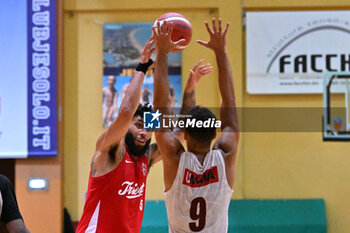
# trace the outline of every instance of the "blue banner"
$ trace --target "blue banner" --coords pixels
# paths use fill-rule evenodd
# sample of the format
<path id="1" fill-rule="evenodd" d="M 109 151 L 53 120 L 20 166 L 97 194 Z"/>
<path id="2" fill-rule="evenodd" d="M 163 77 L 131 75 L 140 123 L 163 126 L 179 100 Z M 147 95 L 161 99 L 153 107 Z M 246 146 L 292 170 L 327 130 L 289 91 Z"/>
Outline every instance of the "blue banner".
<path id="1" fill-rule="evenodd" d="M 56 0 L 16 0 L 16 1 L 3 1 L 0 8 L 0 30 L 0 120 L 0 158 L 20 158 L 48 156 L 52 157 L 57 155 L 56 82 Z"/>
<path id="2" fill-rule="evenodd" d="M 56 113 L 56 5 L 55 1 L 45 0 L 29 0 L 28 3 L 28 84 L 28 94 L 28 157 L 43 156 L 57 156 Z"/>

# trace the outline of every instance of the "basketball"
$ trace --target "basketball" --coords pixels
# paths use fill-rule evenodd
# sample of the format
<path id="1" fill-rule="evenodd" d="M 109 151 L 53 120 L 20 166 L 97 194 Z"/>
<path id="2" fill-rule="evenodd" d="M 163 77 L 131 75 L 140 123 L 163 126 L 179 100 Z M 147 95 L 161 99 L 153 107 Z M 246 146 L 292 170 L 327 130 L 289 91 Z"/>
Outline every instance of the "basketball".
<path id="1" fill-rule="evenodd" d="M 175 42 L 181 39 L 185 39 L 185 41 L 181 43 L 174 49 L 170 50 L 170 52 L 178 52 L 182 50 L 187 47 L 187 46 L 190 42 L 192 34 L 192 28 L 191 24 L 188 19 L 187 19 L 182 15 L 178 13 L 174 13 L 173 12 L 169 13 L 166 13 L 162 15 L 155 21 L 153 26 L 157 28 L 157 22 L 159 21 L 162 26 L 163 21 L 165 20 L 169 23 L 173 23 L 173 30 L 172 34 L 171 39 Z"/>

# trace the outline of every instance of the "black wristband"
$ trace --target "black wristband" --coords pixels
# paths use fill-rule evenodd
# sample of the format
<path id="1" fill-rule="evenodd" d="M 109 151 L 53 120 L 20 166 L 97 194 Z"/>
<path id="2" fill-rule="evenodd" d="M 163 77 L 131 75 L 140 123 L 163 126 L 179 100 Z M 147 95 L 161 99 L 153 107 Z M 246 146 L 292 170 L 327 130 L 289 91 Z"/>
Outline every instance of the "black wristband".
<path id="1" fill-rule="evenodd" d="M 149 59 L 147 63 L 139 63 L 137 67 L 136 66 L 136 71 L 140 71 L 144 73 L 145 75 L 149 67 L 153 64 L 153 60 L 151 59 Z"/>

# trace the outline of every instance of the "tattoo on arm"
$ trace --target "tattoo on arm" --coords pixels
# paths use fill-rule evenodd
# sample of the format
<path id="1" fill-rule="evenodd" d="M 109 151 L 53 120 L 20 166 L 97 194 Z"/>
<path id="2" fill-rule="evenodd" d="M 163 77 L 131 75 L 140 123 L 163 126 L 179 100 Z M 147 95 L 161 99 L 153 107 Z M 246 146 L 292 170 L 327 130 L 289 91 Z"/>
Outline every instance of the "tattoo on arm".
<path id="1" fill-rule="evenodd" d="M 190 98 L 192 98 L 194 95 L 194 91 L 195 93 L 194 89 L 193 91 L 189 93 L 187 92 L 184 93 L 184 99 L 187 100 Z M 189 99 L 192 100 L 194 99 Z"/>
<path id="2" fill-rule="evenodd" d="M 183 99 L 182 107 L 181 110 L 181 114 L 185 114 L 190 108 L 196 105 L 195 91 L 193 90 L 192 92 L 188 93 L 189 92 L 184 92 Z"/>
<path id="3" fill-rule="evenodd" d="M 117 159 L 122 160 L 125 154 L 125 148 L 123 147 L 122 146 L 121 151 L 119 155 L 119 158 Z"/>

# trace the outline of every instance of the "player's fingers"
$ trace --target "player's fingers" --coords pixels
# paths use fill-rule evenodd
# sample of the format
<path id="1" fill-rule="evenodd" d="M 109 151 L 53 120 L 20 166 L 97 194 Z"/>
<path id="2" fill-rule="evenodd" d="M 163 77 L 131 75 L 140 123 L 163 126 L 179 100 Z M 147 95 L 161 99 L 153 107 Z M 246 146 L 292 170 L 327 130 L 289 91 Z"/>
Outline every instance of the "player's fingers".
<path id="1" fill-rule="evenodd" d="M 204 45 L 202 46 L 208 47 L 208 43 L 200 40 L 197 40 L 196 42 L 201 45 Z"/>
<path id="2" fill-rule="evenodd" d="M 167 25 L 168 27 L 167 21 L 164 20 L 162 24 L 162 29 L 161 27 L 162 30 L 161 31 L 163 35 L 166 31 Z"/>
<path id="3" fill-rule="evenodd" d="M 208 69 L 204 71 L 206 75 L 207 74 L 208 74 L 214 70 L 212 69 Z"/>
<path id="4" fill-rule="evenodd" d="M 193 70 L 197 70 L 197 69 L 201 64 L 204 60 L 202 59 L 201 58 L 193 68 Z"/>
<path id="5" fill-rule="evenodd" d="M 218 32 L 217 31 L 216 24 L 216 19 L 214 18 L 212 18 L 212 24 L 214 33 Z"/>
<path id="6" fill-rule="evenodd" d="M 156 30 L 156 27 L 153 26 L 152 29 L 153 33 L 153 37 L 158 34 Z"/>
<path id="7" fill-rule="evenodd" d="M 224 30 L 223 35 L 226 36 L 230 23 L 228 21 Z"/>
<path id="8" fill-rule="evenodd" d="M 206 20 L 205 22 L 205 25 L 207 30 L 210 35 L 214 34 L 212 33 L 214 32 L 210 29 L 209 24 Z"/>
<path id="9" fill-rule="evenodd" d="M 173 27 L 174 27 L 173 23 L 170 23 L 168 33 L 169 36 L 171 37 L 173 31 Z"/>
<path id="10" fill-rule="evenodd" d="M 200 70 L 201 73 L 211 72 L 212 70 L 212 68 L 203 68 L 201 69 Z"/>
<path id="11" fill-rule="evenodd" d="M 155 47 L 149 50 L 150 54 L 154 54 L 152 53 L 154 52 L 156 48 Z"/>
<path id="12" fill-rule="evenodd" d="M 201 69 L 203 69 L 213 68 L 214 67 L 210 64 L 208 63 L 203 65 L 202 64 Z"/>
<path id="13" fill-rule="evenodd" d="M 157 25 L 157 35 L 161 34 L 161 30 L 162 30 L 160 22 L 158 20 Z"/>
<path id="14" fill-rule="evenodd" d="M 154 41 L 155 40 L 151 37 L 147 42 L 145 47 L 148 49 L 153 45 Z"/>
<path id="15" fill-rule="evenodd" d="M 221 35 L 222 31 L 222 19 L 220 18 L 218 20 L 219 28 L 219 32 Z"/>
<path id="16" fill-rule="evenodd" d="M 212 71 L 214 68 L 214 67 L 210 65 L 211 66 L 209 66 L 206 68 Z"/>
<path id="17" fill-rule="evenodd" d="M 208 63 L 200 66 L 203 68 L 207 68 L 212 67 L 210 63 Z"/>
<path id="18" fill-rule="evenodd" d="M 209 73 L 214 69 L 208 68 L 204 69 L 202 69 L 201 72 L 204 73 Z"/>
<path id="19" fill-rule="evenodd" d="M 202 66 L 198 68 L 199 72 L 200 72 L 207 70 L 212 68 L 209 66 Z"/>
<path id="20" fill-rule="evenodd" d="M 165 20 L 164 19 L 163 23 L 162 27 L 163 25 L 162 32 L 163 34 L 167 34 L 168 29 L 169 25 L 167 21 Z"/>
<path id="21" fill-rule="evenodd" d="M 186 39 L 181 39 L 177 41 L 172 44 L 177 45 L 184 42 L 185 40 Z"/>

